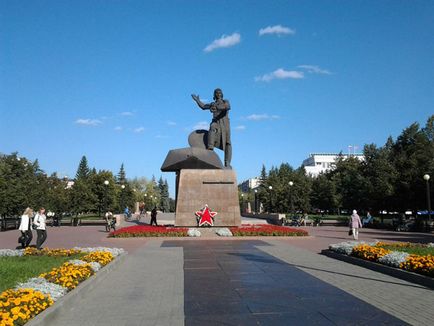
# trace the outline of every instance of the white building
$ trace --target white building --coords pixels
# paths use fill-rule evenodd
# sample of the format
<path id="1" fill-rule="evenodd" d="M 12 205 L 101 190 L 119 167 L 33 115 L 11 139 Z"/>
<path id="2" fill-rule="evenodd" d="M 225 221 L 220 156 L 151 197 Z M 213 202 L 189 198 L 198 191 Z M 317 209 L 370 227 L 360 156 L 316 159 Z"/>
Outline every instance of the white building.
<path id="1" fill-rule="evenodd" d="M 253 189 L 257 188 L 260 184 L 260 178 L 258 177 L 254 177 L 256 178 L 253 178 L 246 180 L 241 183 L 241 191 L 243 192 L 247 192 L 251 189 Z"/>
<path id="2" fill-rule="evenodd" d="M 365 160 L 363 154 L 349 154 L 323 153 L 311 153 L 308 158 L 303 161 L 302 166 L 306 169 L 306 174 L 310 175 L 314 177 L 319 175 L 321 172 L 325 172 L 333 168 L 337 158 L 341 155 L 345 159 L 351 156 L 356 158 L 362 161 Z"/>

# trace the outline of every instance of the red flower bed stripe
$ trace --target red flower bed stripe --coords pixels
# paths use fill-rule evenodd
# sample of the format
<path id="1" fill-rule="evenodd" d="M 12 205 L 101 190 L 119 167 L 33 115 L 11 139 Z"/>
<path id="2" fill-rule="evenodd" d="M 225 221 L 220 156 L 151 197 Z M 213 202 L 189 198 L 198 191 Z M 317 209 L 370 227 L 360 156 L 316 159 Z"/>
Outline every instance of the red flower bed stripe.
<path id="1" fill-rule="evenodd" d="M 110 233 L 109 237 L 116 237 L 120 238 L 133 237 L 186 237 L 188 229 L 184 228 L 159 226 L 150 226 L 139 225 L 135 226 L 126 227 Z M 234 236 L 307 236 L 308 234 L 305 230 L 296 228 L 291 228 L 273 225 L 243 225 L 240 227 L 231 227 L 229 228 L 233 235 Z"/>
<path id="2" fill-rule="evenodd" d="M 230 228 L 230 229 L 234 236 L 306 236 L 308 235 L 307 231 L 301 229 L 291 228 L 273 225 L 243 225 L 240 227 L 234 227 Z"/>
<path id="3" fill-rule="evenodd" d="M 150 226 L 136 225 L 138 226 L 133 226 L 122 228 L 111 233 L 110 233 L 109 237 L 180 237 L 187 236 L 187 230 L 189 229 L 183 228 L 170 227 L 160 226 Z"/>

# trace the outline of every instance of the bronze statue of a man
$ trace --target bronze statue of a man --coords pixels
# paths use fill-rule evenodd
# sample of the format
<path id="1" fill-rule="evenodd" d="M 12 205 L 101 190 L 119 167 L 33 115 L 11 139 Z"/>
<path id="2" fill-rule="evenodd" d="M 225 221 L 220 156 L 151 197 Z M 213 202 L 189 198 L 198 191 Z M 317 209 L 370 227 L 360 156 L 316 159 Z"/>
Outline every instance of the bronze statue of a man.
<path id="1" fill-rule="evenodd" d="M 231 168 L 230 164 L 232 156 L 232 152 L 230 134 L 230 123 L 228 113 L 230 109 L 230 105 L 228 100 L 223 99 L 223 94 L 221 89 L 218 88 L 214 90 L 213 103 L 205 104 L 200 100 L 198 95 L 191 95 L 193 99 L 201 109 L 211 111 L 213 115 L 208 134 L 208 140 L 207 149 L 212 150 L 216 147 L 224 151 L 224 164 L 226 168 Z"/>

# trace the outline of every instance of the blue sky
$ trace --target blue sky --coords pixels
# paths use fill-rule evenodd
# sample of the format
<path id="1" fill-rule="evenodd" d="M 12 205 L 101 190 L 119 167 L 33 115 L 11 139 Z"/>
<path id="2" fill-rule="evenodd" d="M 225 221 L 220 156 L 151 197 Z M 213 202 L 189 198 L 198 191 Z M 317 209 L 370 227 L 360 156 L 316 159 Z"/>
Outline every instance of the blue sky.
<path id="1" fill-rule="evenodd" d="M 159 171 L 169 149 L 187 147 L 188 134 L 196 127 L 209 124 L 211 113 L 198 109 L 189 94 L 199 94 L 202 99 L 211 101 L 214 88 L 220 87 L 231 104 L 233 159 L 232 164 L 240 181 L 258 175 L 263 163 L 268 168 L 287 162 L 297 168 L 311 152 L 348 152 L 348 145 L 356 145 L 361 150 L 365 143 L 384 144 L 389 135 L 395 137 L 413 122 L 425 123 L 429 115 L 434 114 L 434 1 L 62 1 L 16 1 L 2 0 L 0 4 L 0 152 L 8 154 L 15 151 L 31 160 L 38 159 L 47 173 L 74 176 L 81 156 L 86 155 L 90 166 L 117 172 L 123 162 L 128 177 L 153 176 L 167 178 L 173 196 L 174 174 Z"/>

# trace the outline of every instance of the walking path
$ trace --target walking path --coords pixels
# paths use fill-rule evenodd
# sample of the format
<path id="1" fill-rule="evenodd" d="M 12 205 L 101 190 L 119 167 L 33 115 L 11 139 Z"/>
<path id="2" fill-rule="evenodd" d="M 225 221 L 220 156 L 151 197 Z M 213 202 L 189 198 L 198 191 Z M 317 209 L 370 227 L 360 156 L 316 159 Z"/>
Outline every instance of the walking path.
<path id="1" fill-rule="evenodd" d="M 260 325 L 317 324 L 343 325 L 354 324 L 394 324 L 431 325 L 434 318 L 434 292 L 426 288 L 376 272 L 317 254 L 322 249 L 328 248 L 328 244 L 349 240 L 346 227 L 330 227 L 306 228 L 312 236 L 306 238 L 260 238 L 256 240 L 230 239 L 209 240 L 205 239 L 151 239 L 147 238 L 109 239 L 101 226 L 48 228 L 47 247 L 104 246 L 125 248 L 130 253 L 91 288 L 83 288 L 78 300 L 61 308 L 41 325 L 150 325 Z M 404 233 L 367 229 L 363 229 L 359 240 L 384 240 L 434 242 L 433 235 L 418 233 Z M 0 232 L 0 248 L 15 248 L 19 231 Z"/>

